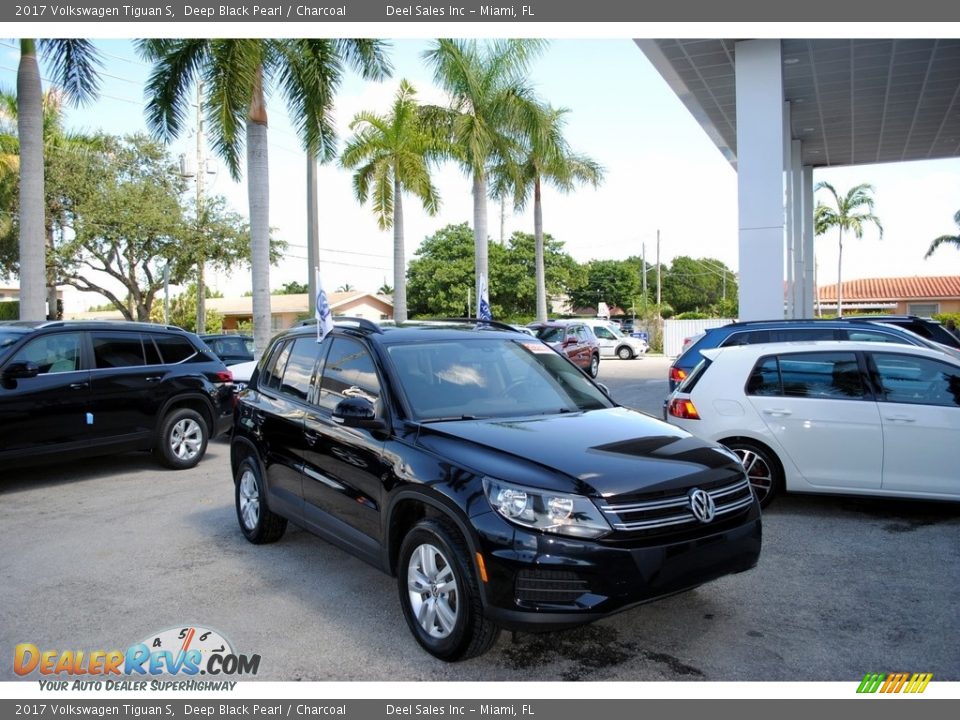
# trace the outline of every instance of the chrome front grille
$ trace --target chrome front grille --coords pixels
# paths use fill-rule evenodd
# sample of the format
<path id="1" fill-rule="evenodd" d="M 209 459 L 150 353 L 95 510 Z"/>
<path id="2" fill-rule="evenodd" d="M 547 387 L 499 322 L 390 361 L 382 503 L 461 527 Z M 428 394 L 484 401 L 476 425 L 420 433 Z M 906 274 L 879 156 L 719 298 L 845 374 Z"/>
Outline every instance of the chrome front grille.
<path id="1" fill-rule="evenodd" d="M 615 531 L 630 532 L 658 530 L 662 528 L 681 529 L 685 526 L 707 528 L 712 523 L 702 523 L 693 515 L 688 490 L 683 493 L 649 500 L 618 504 L 598 504 Z M 747 509 L 753 501 L 753 495 L 748 478 L 744 478 L 736 482 L 705 490 L 713 501 L 715 508 L 714 523 L 739 511 Z"/>

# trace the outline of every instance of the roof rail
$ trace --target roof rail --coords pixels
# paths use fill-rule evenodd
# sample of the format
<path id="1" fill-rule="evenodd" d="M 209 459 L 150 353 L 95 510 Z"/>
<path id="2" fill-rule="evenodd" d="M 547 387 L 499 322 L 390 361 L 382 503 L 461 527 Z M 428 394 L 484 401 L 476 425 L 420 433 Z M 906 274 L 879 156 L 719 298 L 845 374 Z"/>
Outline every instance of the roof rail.
<path id="1" fill-rule="evenodd" d="M 379 325 L 365 318 L 355 317 L 338 316 L 333 318 L 334 325 L 369 333 L 382 334 L 383 331 Z M 297 325 L 304 326 L 315 325 L 318 321 L 315 319 L 303 319 Z"/>
<path id="2" fill-rule="evenodd" d="M 446 318 L 440 319 L 444 322 L 465 323 L 470 323 L 487 325 L 494 328 L 517 333 L 521 332 L 509 324 L 503 322 L 490 319 L 482 319 L 470 317 L 465 317 L 463 318 Z"/>

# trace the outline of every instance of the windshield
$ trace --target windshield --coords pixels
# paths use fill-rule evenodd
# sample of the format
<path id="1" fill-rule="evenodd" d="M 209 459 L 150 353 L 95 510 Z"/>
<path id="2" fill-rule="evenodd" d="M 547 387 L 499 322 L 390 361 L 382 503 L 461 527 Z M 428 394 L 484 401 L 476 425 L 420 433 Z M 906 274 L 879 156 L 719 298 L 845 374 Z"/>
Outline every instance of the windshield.
<path id="1" fill-rule="evenodd" d="M 533 339 L 471 338 L 390 346 L 388 356 L 415 418 L 423 422 L 454 419 L 497 418 L 575 412 L 614 407 L 613 403 L 577 368 L 544 344 Z"/>

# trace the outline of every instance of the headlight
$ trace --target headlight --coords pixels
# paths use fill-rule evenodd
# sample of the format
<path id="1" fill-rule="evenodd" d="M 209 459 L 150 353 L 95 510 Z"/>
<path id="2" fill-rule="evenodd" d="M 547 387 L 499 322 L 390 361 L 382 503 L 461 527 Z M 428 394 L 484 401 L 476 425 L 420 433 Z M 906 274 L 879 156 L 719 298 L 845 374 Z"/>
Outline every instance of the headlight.
<path id="1" fill-rule="evenodd" d="M 598 538 L 609 533 L 611 529 L 599 510 L 587 497 L 571 494 L 564 494 L 521 486 L 487 477 L 483 481 L 486 496 L 492 507 L 506 519 L 521 526 L 557 534 L 583 538 Z"/>

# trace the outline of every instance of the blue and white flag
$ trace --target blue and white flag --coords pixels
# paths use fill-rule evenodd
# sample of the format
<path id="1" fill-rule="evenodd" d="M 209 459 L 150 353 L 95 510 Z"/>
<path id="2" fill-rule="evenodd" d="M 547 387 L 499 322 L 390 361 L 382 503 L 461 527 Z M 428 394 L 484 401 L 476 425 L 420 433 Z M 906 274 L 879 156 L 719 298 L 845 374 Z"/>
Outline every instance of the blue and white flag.
<path id="1" fill-rule="evenodd" d="M 334 324 L 332 314 L 326 294 L 322 286 L 319 269 L 315 269 L 317 294 L 315 300 L 315 315 L 317 322 L 317 343 L 321 342 L 326 335 L 333 330 Z"/>
<path id="2" fill-rule="evenodd" d="M 485 275 L 481 273 L 480 277 L 477 316 L 478 320 L 492 320 L 492 317 L 489 302 L 488 288 Z"/>

